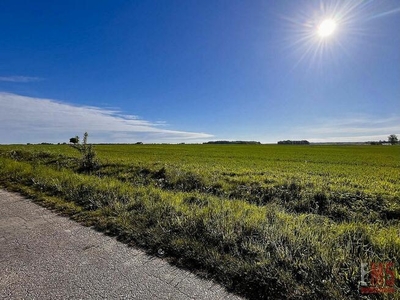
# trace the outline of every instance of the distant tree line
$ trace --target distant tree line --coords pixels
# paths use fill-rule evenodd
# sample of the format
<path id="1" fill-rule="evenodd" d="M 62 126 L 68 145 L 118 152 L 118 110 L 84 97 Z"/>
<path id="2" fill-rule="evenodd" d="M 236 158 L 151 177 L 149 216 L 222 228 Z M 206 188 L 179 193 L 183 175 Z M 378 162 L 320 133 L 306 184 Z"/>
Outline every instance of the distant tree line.
<path id="1" fill-rule="evenodd" d="M 380 140 L 379 142 L 377 141 L 368 142 L 372 145 L 376 145 L 389 144 L 394 145 L 398 143 L 399 143 L 399 141 L 397 135 L 393 134 L 392 134 L 388 136 L 388 141 L 384 141 Z"/>
<path id="2" fill-rule="evenodd" d="M 306 145 L 310 144 L 310 142 L 306 140 L 294 141 L 296 140 L 285 140 L 283 141 L 278 141 L 278 144 L 282 144 L 299 145 Z"/>
<path id="3" fill-rule="evenodd" d="M 388 144 L 388 142 L 386 141 L 381 140 L 379 141 L 374 141 L 368 142 L 372 145 L 377 145 Z"/>
<path id="4" fill-rule="evenodd" d="M 207 142 L 202 143 L 204 144 L 261 144 L 260 142 L 256 141 L 209 141 Z"/>

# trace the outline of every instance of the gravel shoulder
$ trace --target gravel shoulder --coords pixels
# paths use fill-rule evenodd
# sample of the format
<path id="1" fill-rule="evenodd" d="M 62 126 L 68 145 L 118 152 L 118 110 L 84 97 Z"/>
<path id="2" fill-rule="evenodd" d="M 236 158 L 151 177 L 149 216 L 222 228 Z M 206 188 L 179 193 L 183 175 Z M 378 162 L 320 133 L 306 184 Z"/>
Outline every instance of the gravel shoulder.
<path id="1" fill-rule="evenodd" d="M 221 286 L 211 281 L 202 279 L 187 271 L 180 269 L 157 257 L 150 256 L 142 251 L 125 245 L 105 235 L 52 212 L 15 193 L 0 190 L 0 299 L 192 299 L 242 299 L 237 296 L 229 293 Z"/>

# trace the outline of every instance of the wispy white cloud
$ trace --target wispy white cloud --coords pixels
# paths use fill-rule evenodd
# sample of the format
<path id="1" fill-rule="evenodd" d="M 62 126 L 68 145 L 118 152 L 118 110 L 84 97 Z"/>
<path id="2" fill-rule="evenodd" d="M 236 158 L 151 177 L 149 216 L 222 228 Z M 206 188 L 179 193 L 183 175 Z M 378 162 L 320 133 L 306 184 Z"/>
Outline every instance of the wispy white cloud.
<path id="1" fill-rule="evenodd" d="M 387 140 L 388 135 L 393 134 L 400 135 L 400 117 L 395 115 L 379 118 L 368 115 L 359 115 L 357 116 L 341 118 L 320 120 L 311 126 L 298 127 L 295 131 L 296 135 L 300 135 L 312 142 L 358 142 L 382 140 Z"/>
<path id="2" fill-rule="evenodd" d="M 30 82 L 34 82 L 43 80 L 43 79 L 38 77 L 20 76 L 0 76 L 0 81 L 7 82 L 25 83 Z"/>
<path id="3" fill-rule="evenodd" d="M 195 142 L 210 138 L 211 134 L 171 130 L 165 129 L 166 124 L 162 122 L 152 122 L 141 119 L 133 115 L 125 115 L 118 111 L 96 107 L 73 105 L 50 99 L 35 98 L 8 93 L 0 92 L 0 143 L 53 142 L 59 142 L 68 141 L 71 136 L 82 135 L 86 130 L 90 135 L 90 142 L 114 142 L 129 143 L 138 141 L 149 142 L 171 142 L 188 141 Z"/>

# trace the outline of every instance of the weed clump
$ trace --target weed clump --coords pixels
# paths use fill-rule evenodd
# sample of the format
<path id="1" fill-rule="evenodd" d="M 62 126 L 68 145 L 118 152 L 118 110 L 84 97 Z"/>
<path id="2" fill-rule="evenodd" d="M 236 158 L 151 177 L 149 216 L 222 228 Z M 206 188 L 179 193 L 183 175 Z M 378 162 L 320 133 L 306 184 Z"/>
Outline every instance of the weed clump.
<path id="1" fill-rule="evenodd" d="M 79 171 L 89 173 L 98 169 L 100 166 L 99 162 L 97 158 L 97 155 L 93 148 L 93 145 L 87 143 L 88 135 L 87 131 L 86 133 L 85 131 L 82 144 L 79 143 L 79 137 L 71 146 L 76 149 L 81 153 L 80 165 L 79 166 Z"/>

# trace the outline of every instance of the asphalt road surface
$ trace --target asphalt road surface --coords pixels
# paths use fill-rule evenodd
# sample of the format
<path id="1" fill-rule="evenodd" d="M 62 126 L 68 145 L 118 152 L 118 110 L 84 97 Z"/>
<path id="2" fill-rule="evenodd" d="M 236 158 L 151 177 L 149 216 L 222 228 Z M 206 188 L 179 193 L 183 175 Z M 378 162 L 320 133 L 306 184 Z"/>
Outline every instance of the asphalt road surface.
<path id="1" fill-rule="evenodd" d="M 130 247 L 102 234 L 43 208 L 17 194 L 0 190 L 0 299 L 177 299 L 240 299 L 239 297 L 228 293 L 223 287 L 210 281 L 201 279 L 189 272 L 176 268 L 160 258 L 152 257 L 137 249 Z"/>

